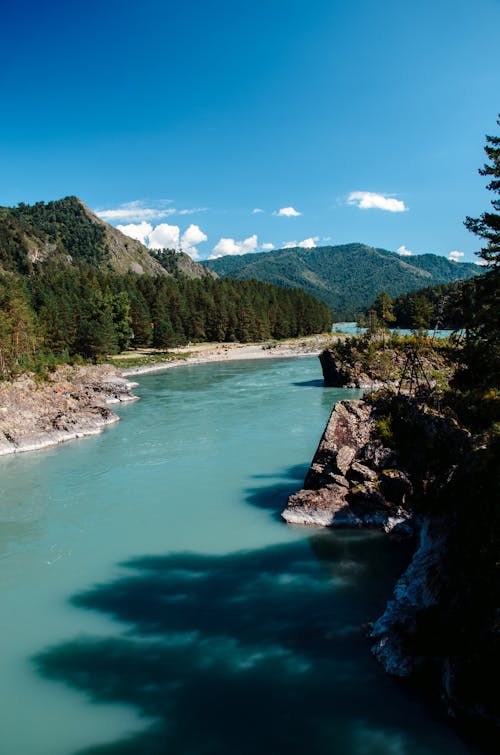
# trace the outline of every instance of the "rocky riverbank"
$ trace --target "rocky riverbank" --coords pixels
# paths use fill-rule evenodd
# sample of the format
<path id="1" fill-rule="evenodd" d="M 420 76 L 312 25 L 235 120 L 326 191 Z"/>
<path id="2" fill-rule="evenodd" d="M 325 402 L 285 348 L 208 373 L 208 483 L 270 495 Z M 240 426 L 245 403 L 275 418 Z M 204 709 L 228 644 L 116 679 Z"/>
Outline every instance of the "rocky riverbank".
<path id="1" fill-rule="evenodd" d="M 431 679 L 431 689 L 441 697 L 451 715 L 475 727 L 495 727 L 500 720 L 493 692 L 495 681 L 491 666 L 498 654 L 498 636 L 495 630 L 496 583 L 494 537 L 498 518 L 494 502 L 498 494 L 497 460 L 494 449 L 474 446 L 470 433 L 451 418 L 409 397 L 384 392 L 359 401 L 343 401 L 335 405 L 304 482 L 304 488 L 291 496 L 282 515 L 288 523 L 333 527 L 374 527 L 394 536 L 415 538 L 415 551 L 406 571 L 399 579 L 384 612 L 371 626 L 372 651 L 388 673 L 401 677 Z M 480 515 L 474 516 L 474 500 L 483 501 Z"/>
<path id="2" fill-rule="evenodd" d="M 410 380 L 421 385 L 432 388 L 444 386 L 451 377 L 454 367 L 449 360 L 446 345 L 443 341 L 435 341 L 425 336 L 403 336 L 388 336 L 386 344 L 380 337 L 378 341 L 368 341 L 362 338 L 353 338 L 329 344 L 319 355 L 325 386 L 355 388 L 366 390 L 375 390 L 386 387 L 397 388 L 401 382 L 408 384 Z"/>
<path id="3" fill-rule="evenodd" d="M 118 421 L 119 417 L 109 408 L 112 404 L 137 400 L 131 391 L 137 383 L 127 381 L 127 377 L 164 370 L 188 364 L 203 364 L 219 361 L 246 360 L 318 355 L 331 338 L 327 333 L 313 336 L 254 344 L 227 343 L 193 344 L 172 350 L 164 361 L 159 356 L 157 362 L 145 365 L 136 365 L 121 369 L 111 364 L 99 365 L 63 366 L 43 378 L 37 378 L 32 374 L 25 374 L 12 381 L 0 382 L 0 456 L 16 453 L 38 450 L 74 439 L 97 434 L 107 426 Z M 127 358 L 120 354 L 120 368 L 127 364 Z M 137 358 L 137 352 L 130 352 L 130 362 Z"/>
<path id="4" fill-rule="evenodd" d="M 135 384 L 122 377 L 120 371 L 108 365 L 93 366 L 60 367 L 44 379 L 37 379 L 31 374 L 25 374 L 12 381 L 0 383 L 0 455 L 38 450 L 77 438 L 99 433 L 108 425 L 118 421 L 119 417 L 108 407 L 113 404 L 137 400 L 131 391 Z"/>

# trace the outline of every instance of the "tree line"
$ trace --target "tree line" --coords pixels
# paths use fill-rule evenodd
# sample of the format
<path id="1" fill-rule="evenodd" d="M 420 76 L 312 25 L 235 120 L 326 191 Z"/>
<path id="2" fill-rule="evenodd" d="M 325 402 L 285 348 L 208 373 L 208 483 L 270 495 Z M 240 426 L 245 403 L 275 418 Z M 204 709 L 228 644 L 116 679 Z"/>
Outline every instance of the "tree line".
<path id="1" fill-rule="evenodd" d="M 328 307 L 301 290 L 284 289 L 252 280 L 242 281 L 161 276 L 156 277 L 129 273 L 124 275 L 99 270 L 86 264 L 70 267 L 46 263 L 43 267 L 35 265 L 33 273 L 27 276 L 5 273 L 0 275 L 0 374 L 7 376 L 55 361 L 70 361 L 81 358 L 97 361 L 131 347 L 152 347 L 164 349 L 194 341 L 235 341 L 244 342 L 302 336 L 330 330 L 332 317 Z"/>
<path id="2" fill-rule="evenodd" d="M 480 284 L 478 278 L 465 281 L 460 281 L 423 288 L 403 294 L 393 298 L 385 291 L 378 296 L 367 311 L 358 316 L 358 324 L 370 328 L 384 327 L 409 329 L 417 331 L 439 329 L 461 330 L 466 328 L 475 306 L 476 292 Z"/>

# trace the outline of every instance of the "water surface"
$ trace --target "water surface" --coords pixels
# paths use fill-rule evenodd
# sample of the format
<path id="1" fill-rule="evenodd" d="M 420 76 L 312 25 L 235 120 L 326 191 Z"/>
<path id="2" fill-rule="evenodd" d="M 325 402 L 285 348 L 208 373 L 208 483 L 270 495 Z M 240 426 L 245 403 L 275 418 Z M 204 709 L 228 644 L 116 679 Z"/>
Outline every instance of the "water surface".
<path id="1" fill-rule="evenodd" d="M 360 626 L 378 615 L 407 559 L 407 549 L 373 533 L 311 531 L 287 526 L 278 517 L 288 494 L 300 486 L 334 401 L 357 392 L 323 388 L 318 360 L 314 358 L 188 366 L 140 378 L 141 402 L 119 408 L 123 420 L 99 436 L 38 453 L 0 459 L 0 542 L 2 609 L 0 752 L 10 755 L 134 754 L 217 755 L 240 753 L 337 755 L 436 754 L 463 755 L 468 750 L 439 714 L 396 681 L 384 675 L 370 654 Z"/>
<path id="2" fill-rule="evenodd" d="M 358 335 L 366 332 L 366 328 L 359 328 L 356 322 L 341 322 L 333 324 L 332 329 L 333 333 L 338 332 L 350 335 Z M 438 338 L 448 338 L 454 331 L 450 329 L 440 329 L 435 331 L 432 329 L 425 331 L 427 335 L 432 336 L 434 335 Z M 415 330 L 402 328 L 390 328 L 391 333 L 401 335 L 410 335 L 415 333 Z"/>

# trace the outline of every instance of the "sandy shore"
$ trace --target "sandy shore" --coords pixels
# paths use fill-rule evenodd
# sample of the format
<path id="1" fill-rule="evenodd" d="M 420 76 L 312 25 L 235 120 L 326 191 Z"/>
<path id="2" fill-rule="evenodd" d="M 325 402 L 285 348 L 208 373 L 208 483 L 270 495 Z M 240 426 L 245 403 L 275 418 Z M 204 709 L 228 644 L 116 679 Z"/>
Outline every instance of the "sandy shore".
<path id="1" fill-rule="evenodd" d="M 260 359 L 316 356 L 335 338 L 330 334 L 303 337 L 299 339 L 290 339 L 277 342 L 244 344 L 236 343 L 206 343 L 196 344 L 170 350 L 170 355 L 179 354 L 179 359 L 172 358 L 147 365 L 121 368 L 122 375 L 126 377 L 165 370 L 189 364 L 202 364 L 221 361 L 250 360 Z"/>

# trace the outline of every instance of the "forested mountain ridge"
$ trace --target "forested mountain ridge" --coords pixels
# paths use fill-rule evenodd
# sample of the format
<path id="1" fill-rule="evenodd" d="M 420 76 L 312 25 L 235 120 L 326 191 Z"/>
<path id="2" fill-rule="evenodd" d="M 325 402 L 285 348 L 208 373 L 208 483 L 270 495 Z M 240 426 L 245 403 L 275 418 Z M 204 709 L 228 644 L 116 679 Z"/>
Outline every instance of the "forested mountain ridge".
<path id="1" fill-rule="evenodd" d="M 100 361 L 131 346 L 165 349 L 192 341 L 260 341 L 301 336 L 328 331 L 331 327 L 331 314 L 326 305 L 300 289 L 288 290 L 257 281 L 220 280 L 216 274 L 195 262 L 186 254 L 164 249 L 153 252 L 102 221 L 74 196 L 59 201 L 0 209 L 0 380 L 31 370 L 43 370 L 52 365 L 84 359 Z"/>
<path id="2" fill-rule="evenodd" d="M 326 303 L 331 308 L 335 320 L 354 319 L 382 290 L 394 297 L 406 292 L 424 287 L 472 277 L 481 273 L 481 269 L 475 264 L 453 262 L 434 254 L 415 255 L 410 257 L 404 257 L 394 252 L 357 243 L 344 245 L 319 247 L 308 249 L 298 247 L 263 253 L 224 257 L 204 262 L 206 266 L 222 277 L 230 276 L 237 279 L 246 279 L 250 278 L 292 288 L 300 287 Z"/>
<path id="3" fill-rule="evenodd" d="M 129 272 L 153 275 L 174 275 L 179 272 L 190 277 L 206 277 L 207 270 L 183 253 L 170 253 L 168 265 L 164 265 L 160 253 L 154 256 L 142 243 L 127 236 L 95 215 L 79 198 L 70 196 L 47 203 L 39 202 L 33 205 L 21 204 L 14 208 L 0 207 L 0 270 L 30 274 L 35 263 L 52 263 L 65 266 L 83 263 L 105 270 L 109 270 L 122 274 Z"/>

